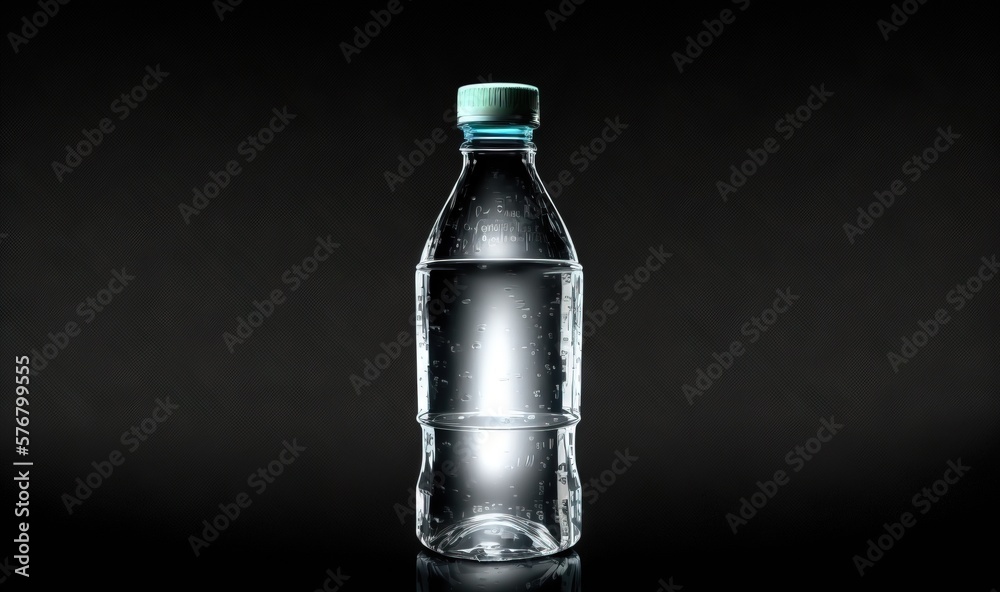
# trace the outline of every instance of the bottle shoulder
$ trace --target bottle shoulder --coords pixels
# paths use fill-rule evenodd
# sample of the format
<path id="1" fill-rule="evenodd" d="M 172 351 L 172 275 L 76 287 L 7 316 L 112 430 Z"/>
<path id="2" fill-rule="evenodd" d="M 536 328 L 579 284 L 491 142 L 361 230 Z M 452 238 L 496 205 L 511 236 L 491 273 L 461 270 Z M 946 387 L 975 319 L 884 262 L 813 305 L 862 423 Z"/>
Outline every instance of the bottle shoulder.
<path id="1" fill-rule="evenodd" d="M 530 158 L 502 157 L 494 156 L 487 158 L 467 158 L 459 177 L 432 229 L 421 257 L 421 261 L 470 259 L 515 259 L 550 260 L 578 263 L 577 254 L 567 229 L 538 175 Z"/>

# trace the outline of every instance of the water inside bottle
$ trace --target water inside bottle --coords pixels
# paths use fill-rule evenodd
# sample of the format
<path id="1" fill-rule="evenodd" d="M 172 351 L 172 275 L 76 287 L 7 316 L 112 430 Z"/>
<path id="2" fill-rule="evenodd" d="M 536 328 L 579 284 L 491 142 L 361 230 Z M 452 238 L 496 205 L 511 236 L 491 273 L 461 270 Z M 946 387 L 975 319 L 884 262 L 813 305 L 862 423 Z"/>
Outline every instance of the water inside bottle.
<path id="1" fill-rule="evenodd" d="M 547 260 L 474 260 L 429 261 L 417 266 L 417 340 L 419 405 L 418 416 L 423 436 L 423 461 L 417 489 L 417 535 L 429 548 L 451 555 L 483 559 L 514 559 L 555 552 L 574 544 L 579 537 L 581 486 L 576 468 L 574 439 L 579 410 L 582 268 L 575 262 Z"/>

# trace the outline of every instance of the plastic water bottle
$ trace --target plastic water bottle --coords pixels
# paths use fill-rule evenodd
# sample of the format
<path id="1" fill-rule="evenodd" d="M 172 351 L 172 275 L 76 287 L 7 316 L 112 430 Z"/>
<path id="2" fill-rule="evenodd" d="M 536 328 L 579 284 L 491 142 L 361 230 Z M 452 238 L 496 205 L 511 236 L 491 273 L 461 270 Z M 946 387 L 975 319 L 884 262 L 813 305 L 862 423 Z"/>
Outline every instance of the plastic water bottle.
<path id="1" fill-rule="evenodd" d="M 490 561 L 513 560 L 550 555 L 576 544 L 581 534 L 581 486 L 575 461 L 575 427 L 580 418 L 580 393 L 582 329 L 582 268 L 565 227 L 535 168 L 533 130 L 539 126 L 539 95 L 537 87 L 520 84 L 489 83 L 464 86 L 458 89 L 457 124 L 464 131 L 463 168 L 431 231 L 416 271 L 418 421 L 422 428 L 423 460 L 416 490 L 416 532 L 423 545 L 447 556 Z"/>

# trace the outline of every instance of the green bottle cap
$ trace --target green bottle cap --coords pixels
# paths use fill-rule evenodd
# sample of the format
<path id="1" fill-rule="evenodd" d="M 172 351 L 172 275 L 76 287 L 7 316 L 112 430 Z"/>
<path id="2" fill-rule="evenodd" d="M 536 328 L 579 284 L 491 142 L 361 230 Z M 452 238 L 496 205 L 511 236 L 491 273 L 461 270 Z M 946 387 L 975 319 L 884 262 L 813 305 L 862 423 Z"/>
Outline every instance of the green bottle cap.
<path id="1" fill-rule="evenodd" d="M 462 86 L 458 89 L 457 114 L 457 125 L 479 122 L 494 122 L 504 124 L 525 125 L 535 129 L 540 125 L 539 112 L 539 92 L 537 87 L 519 83 L 482 83 Z"/>

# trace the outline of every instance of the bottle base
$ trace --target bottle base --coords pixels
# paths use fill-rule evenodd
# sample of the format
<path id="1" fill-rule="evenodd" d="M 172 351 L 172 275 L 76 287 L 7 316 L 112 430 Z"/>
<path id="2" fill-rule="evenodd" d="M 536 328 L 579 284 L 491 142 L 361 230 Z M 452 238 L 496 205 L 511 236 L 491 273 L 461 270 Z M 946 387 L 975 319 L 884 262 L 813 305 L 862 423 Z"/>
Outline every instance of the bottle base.
<path id="1" fill-rule="evenodd" d="M 574 539 L 562 543 L 553 537 L 549 531 L 539 524 L 516 516 L 495 513 L 477 516 L 457 523 L 431 537 L 426 537 L 418 533 L 418 537 L 425 547 L 447 557 L 479 561 L 509 561 L 543 557 L 563 551 L 575 544 L 579 538 L 579 531 Z"/>

